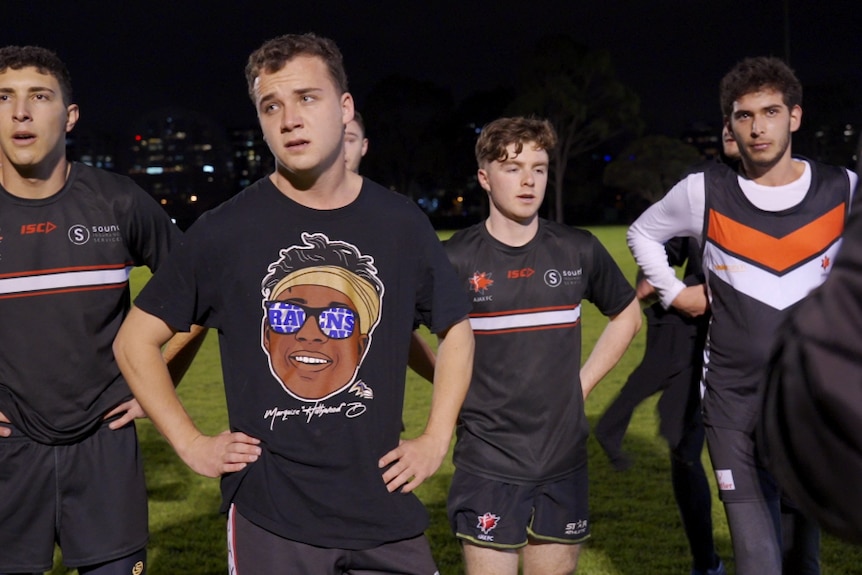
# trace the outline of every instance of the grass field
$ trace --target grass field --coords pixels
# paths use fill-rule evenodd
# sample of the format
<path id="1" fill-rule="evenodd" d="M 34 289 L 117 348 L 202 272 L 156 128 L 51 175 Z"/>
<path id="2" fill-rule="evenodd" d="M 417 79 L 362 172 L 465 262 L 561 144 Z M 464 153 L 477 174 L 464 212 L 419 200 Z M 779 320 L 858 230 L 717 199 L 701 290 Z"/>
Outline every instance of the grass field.
<path id="1" fill-rule="evenodd" d="M 667 447 L 657 433 L 654 397 L 636 411 L 623 447 L 636 458 L 634 468 L 621 474 L 612 470 L 594 438 L 589 441 L 592 538 L 584 545 L 578 573 L 588 575 L 663 575 L 690 573 L 689 551 L 671 493 Z M 217 513 L 220 501 L 218 481 L 198 476 L 185 466 L 147 420 L 137 422 L 149 487 L 151 536 L 149 575 L 221 575 L 226 573 L 225 518 Z M 178 391 L 186 407 L 203 432 L 216 433 L 227 427 L 216 336 L 211 333 Z M 445 510 L 446 495 L 453 469 L 449 458 L 437 474 L 420 487 L 418 494 L 428 508 L 432 519 L 428 534 L 442 575 L 456 575 L 463 572 L 458 545 L 449 531 Z M 642 330 L 617 368 L 596 388 L 585 405 L 592 426 L 642 357 L 645 336 Z M 862 551 L 824 535 L 822 550 L 822 575 L 862 575 Z M 405 410 L 406 436 L 415 436 L 423 428 L 432 387 L 408 370 Z M 635 274 L 634 264 L 624 242 L 623 227 L 592 228 L 631 279 Z M 733 574 L 730 541 L 722 507 L 714 497 L 713 513 L 717 548 Z M 583 314 L 585 355 L 590 349 L 603 326 L 603 318 L 588 303 Z M 134 289 L 138 289 L 148 276 L 138 269 L 133 276 Z M 51 574 L 68 573 L 61 567 L 56 567 Z"/>

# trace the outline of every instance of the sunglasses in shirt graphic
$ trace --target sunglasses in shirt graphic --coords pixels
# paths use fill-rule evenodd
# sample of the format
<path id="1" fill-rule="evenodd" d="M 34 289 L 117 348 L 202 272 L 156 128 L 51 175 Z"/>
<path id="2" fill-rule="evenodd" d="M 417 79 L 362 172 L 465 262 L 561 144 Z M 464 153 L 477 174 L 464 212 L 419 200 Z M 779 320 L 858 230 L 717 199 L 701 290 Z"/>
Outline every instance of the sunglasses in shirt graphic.
<path id="1" fill-rule="evenodd" d="M 302 244 L 281 250 L 279 260 L 270 265 L 262 284 L 264 318 L 262 324 L 262 347 L 268 357 L 271 371 L 286 392 L 301 400 L 318 401 L 339 393 L 351 385 L 370 346 L 372 333 L 379 321 L 383 292 L 372 257 L 361 255 L 356 247 L 345 242 L 331 241 L 325 234 L 302 233 Z"/>

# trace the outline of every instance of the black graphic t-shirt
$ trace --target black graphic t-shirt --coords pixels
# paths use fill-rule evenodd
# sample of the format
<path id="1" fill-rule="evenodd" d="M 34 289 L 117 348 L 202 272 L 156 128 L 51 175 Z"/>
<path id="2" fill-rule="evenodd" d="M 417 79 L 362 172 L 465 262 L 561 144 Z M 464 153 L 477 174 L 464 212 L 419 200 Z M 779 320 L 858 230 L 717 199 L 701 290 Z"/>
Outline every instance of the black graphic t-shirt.
<path id="1" fill-rule="evenodd" d="M 415 495 L 388 494 L 376 461 L 399 443 L 406 362 L 411 331 L 418 322 L 439 333 L 467 315 L 470 305 L 426 216 L 408 199 L 366 180 L 357 199 L 341 209 L 322 211 L 305 208 L 280 193 L 268 179 L 262 179 L 220 207 L 204 215 L 187 233 L 186 240 L 135 303 L 179 330 L 198 322 L 218 330 L 231 428 L 262 440 L 263 457 L 242 472 L 222 478 L 223 507 L 233 502 L 246 518 L 284 537 L 318 546 L 361 549 L 421 534 L 427 525 L 427 515 Z"/>

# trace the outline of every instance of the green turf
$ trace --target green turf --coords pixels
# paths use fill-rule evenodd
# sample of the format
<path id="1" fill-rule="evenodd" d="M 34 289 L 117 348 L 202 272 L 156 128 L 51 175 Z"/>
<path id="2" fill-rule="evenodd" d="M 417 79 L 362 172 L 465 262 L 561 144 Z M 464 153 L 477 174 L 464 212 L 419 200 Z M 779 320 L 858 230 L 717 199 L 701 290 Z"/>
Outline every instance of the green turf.
<path id="1" fill-rule="evenodd" d="M 654 397 L 636 411 L 623 447 L 635 457 L 635 466 L 624 474 L 613 471 L 594 439 L 589 440 L 592 539 L 587 542 L 580 558 L 579 573 L 589 575 L 644 575 L 687 574 L 690 568 L 688 548 L 672 496 L 667 449 L 657 433 Z M 223 575 L 226 571 L 225 519 L 217 511 L 220 501 L 218 481 L 197 476 L 185 466 L 147 420 L 137 422 L 149 485 L 151 534 L 149 575 Z M 216 336 L 211 334 L 179 389 L 183 402 L 201 429 L 212 434 L 227 428 Z M 442 575 L 463 573 L 459 548 L 448 528 L 445 511 L 446 494 L 453 469 L 449 458 L 438 472 L 417 490 L 432 517 L 428 535 Z M 594 390 L 585 406 L 592 426 L 643 355 L 643 330 L 615 370 Z M 822 550 L 822 575 L 862 575 L 862 551 L 824 535 Z M 430 385 L 408 370 L 405 410 L 406 436 L 416 436 L 423 427 L 430 398 Z M 635 268 L 624 242 L 624 227 L 592 228 L 629 277 L 634 278 Z M 717 548 L 733 574 L 730 541 L 723 510 L 714 497 L 713 513 Z M 586 304 L 583 316 L 585 357 L 605 323 L 595 308 Z M 132 287 L 137 290 L 147 277 L 145 270 L 135 270 Z M 56 567 L 52 574 L 67 573 L 62 567 Z"/>

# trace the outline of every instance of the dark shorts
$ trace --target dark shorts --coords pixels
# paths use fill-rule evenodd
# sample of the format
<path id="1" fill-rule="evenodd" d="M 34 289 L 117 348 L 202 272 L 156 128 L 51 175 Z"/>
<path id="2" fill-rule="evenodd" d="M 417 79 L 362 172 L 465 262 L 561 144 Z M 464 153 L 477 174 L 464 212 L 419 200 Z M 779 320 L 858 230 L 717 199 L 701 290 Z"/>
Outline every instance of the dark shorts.
<path id="1" fill-rule="evenodd" d="M 0 439 L 0 566 L 0 572 L 43 572 L 52 569 L 55 541 L 62 549 L 64 564 L 70 567 L 88 566 L 115 560 L 145 548 L 148 540 L 147 521 L 147 499 L 142 462 L 134 425 L 130 424 L 119 430 L 110 430 L 105 424 L 93 435 L 78 443 L 66 446 L 50 446 L 33 442 L 12 425 L 13 436 Z"/>
<path id="2" fill-rule="evenodd" d="M 318 547 L 286 539 L 252 523 L 238 512 L 236 506 L 232 505 L 229 511 L 227 526 L 229 574 L 234 575 L 257 575 L 267 573 L 289 573 L 293 575 L 338 575 L 346 573 L 350 575 L 392 573 L 408 575 L 439 575 L 431 553 L 429 543 L 424 535 L 363 550 L 348 550 Z"/>
<path id="3" fill-rule="evenodd" d="M 453 531 L 458 538 L 480 546 L 501 549 L 523 548 L 529 542 L 576 544 L 586 540 L 590 535 L 588 504 L 588 481 L 587 466 L 583 465 L 575 474 L 556 482 L 536 485 L 515 485 L 487 479 L 456 469 L 452 481 L 447 505 L 449 518 Z"/>
<path id="4" fill-rule="evenodd" d="M 742 431 L 716 427 L 706 426 L 706 436 L 708 448 L 717 483 L 720 499 L 727 503 L 761 500 L 766 501 L 775 501 L 780 497 L 777 485 L 772 475 L 763 465 L 758 456 L 753 435 Z"/>

